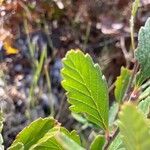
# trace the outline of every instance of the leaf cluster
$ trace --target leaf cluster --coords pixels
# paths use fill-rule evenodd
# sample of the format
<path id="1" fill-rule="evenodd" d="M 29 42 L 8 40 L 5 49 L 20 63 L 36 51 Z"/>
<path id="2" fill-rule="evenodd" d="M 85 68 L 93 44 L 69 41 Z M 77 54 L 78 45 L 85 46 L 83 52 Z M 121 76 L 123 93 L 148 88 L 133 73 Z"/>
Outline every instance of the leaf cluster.
<path id="1" fill-rule="evenodd" d="M 150 123 L 149 119 L 150 107 L 150 87 L 148 83 L 150 76 L 150 19 L 148 19 L 144 27 L 140 28 L 138 39 L 139 42 L 135 54 L 136 63 L 140 66 L 139 71 L 135 70 L 130 70 L 124 67 L 121 68 L 121 72 L 115 83 L 114 95 L 116 100 L 112 106 L 109 106 L 109 96 L 108 85 L 99 65 L 94 63 L 89 54 L 85 54 L 80 50 L 71 50 L 68 52 L 63 60 L 63 66 L 61 73 L 63 78 L 62 85 L 66 91 L 66 95 L 69 103 L 70 103 L 70 109 L 76 118 L 82 122 L 91 123 L 93 128 L 97 127 L 101 132 L 95 132 L 95 138 L 92 142 L 89 149 L 94 150 L 108 149 L 111 150 L 150 150 Z M 61 126 L 57 121 L 52 118 L 46 118 L 44 119 L 40 118 L 32 123 L 19 133 L 9 150 L 47 150 L 51 149 L 62 150 L 84 150 L 79 137 L 76 131 L 69 132 L 69 131 Z M 2 127 L 2 120 L 0 116 L 0 132 Z M 0 147 L 2 144 L 2 140 L 0 140 Z M 79 117 L 81 113 L 83 117 Z M 144 86 L 145 83 L 148 86 Z"/>

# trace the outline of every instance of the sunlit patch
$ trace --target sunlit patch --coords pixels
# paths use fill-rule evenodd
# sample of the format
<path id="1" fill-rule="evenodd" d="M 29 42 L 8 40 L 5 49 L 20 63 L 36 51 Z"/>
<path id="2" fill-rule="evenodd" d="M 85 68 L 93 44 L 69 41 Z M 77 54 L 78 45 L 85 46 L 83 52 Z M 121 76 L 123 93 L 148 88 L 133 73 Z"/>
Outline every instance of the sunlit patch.
<path id="1" fill-rule="evenodd" d="M 12 47 L 9 43 L 6 42 L 5 41 L 3 46 L 7 55 L 17 54 L 19 52 L 18 49 Z"/>
<path id="2" fill-rule="evenodd" d="M 0 0 L 0 6 L 2 4 L 4 0 Z"/>

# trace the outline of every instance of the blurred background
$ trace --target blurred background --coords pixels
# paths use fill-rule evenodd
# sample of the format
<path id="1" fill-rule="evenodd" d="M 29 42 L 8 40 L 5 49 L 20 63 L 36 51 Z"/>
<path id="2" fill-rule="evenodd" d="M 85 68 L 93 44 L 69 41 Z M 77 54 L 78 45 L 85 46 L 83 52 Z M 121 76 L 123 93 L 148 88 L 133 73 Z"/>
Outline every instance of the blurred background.
<path id="1" fill-rule="evenodd" d="M 0 0 L 0 106 L 4 113 L 5 119 L 3 133 L 4 141 L 4 145 L 8 147 L 20 131 L 28 124 L 37 118 L 42 117 L 52 116 L 57 119 L 64 126 L 69 130 L 76 129 L 82 136 L 83 144 L 85 137 L 91 138 L 93 133 L 91 131 L 92 125 L 79 115 L 70 113 L 64 92 L 61 86 L 61 79 L 60 72 L 62 65 L 61 59 L 65 56 L 66 52 L 71 49 L 81 49 L 85 52 L 88 52 L 93 58 L 95 62 L 99 63 L 108 82 L 110 94 L 110 106 L 114 99 L 113 91 L 115 78 L 120 74 L 120 66 L 129 66 L 129 68 L 133 68 L 133 57 L 130 39 L 130 23 L 132 0 L 49 0 Z M 150 15 L 150 0 L 141 0 L 139 9 L 135 18 L 135 31 L 134 36 L 136 42 L 137 40 L 137 34 L 139 29 Z"/>

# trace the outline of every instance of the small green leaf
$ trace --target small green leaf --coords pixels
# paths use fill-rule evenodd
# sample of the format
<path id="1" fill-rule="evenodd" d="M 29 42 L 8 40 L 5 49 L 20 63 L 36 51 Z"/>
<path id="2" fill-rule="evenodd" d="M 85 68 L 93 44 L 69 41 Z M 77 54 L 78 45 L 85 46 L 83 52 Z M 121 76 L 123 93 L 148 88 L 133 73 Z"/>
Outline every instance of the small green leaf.
<path id="1" fill-rule="evenodd" d="M 63 150 L 86 150 L 84 148 L 79 145 L 73 140 L 70 138 L 65 134 L 61 132 L 59 134 L 55 136 L 55 137 L 58 142 L 63 148 Z"/>
<path id="2" fill-rule="evenodd" d="M 66 56 L 63 60 L 63 64 L 64 66 L 61 72 L 63 78 L 62 85 L 68 93 L 67 94 L 68 99 L 71 106 L 70 108 L 73 112 L 78 113 L 85 113 L 87 117 L 88 120 L 94 123 L 102 128 L 106 130 L 108 129 L 108 99 L 109 101 L 108 94 L 108 89 L 107 84 L 105 78 L 102 74 L 101 70 L 98 64 L 94 64 L 91 58 L 88 54 L 84 55 L 80 50 L 74 51 L 76 50 L 72 50 L 68 52 Z"/>
<path id="3" fill-rule="evenodd" d="M 53 128 L 49 131 L 47 131 L 49 132 L 35 144 L 32 146 L 30 150 L 44 150 L 42 149 L 47 150 L 51 150 L 49 149 L 58 150 L 67 150 L 65 149 L 64 148 L 64 143 L 62 141 L 61 142 L 57 136 L 61 134 L 64 134 L 69 140 L 68 142 L 72 141 L 72 144 L 73 142 L 75 146 L 82 147 L 80 146 L 81 144 L 80 139 L 76 132 L 77 131 L 73 131 L 70 133 L 67 129 L 60 127 L 62 128 L 56 127 L 54 128 Z M 69 146 L 68 149 L 71 147 L 68 145 Z M 64 142 L 66 142 L 65 140 Z"/>
<path id="4" fill-rule="evenodd" d="M 102 150 L 105 143 L 105 137 L 101 135 L 100 135 L 96 136 L 96 137 L 91 144 L 90 149 L 91 150 Z"/>
<path id="5" fill-rule="evenodd" d="M 75 120 L 76 120 L 80 123 L 83 124 L 87 124 L 88 123 L 89 124 L 86 118 L 85 118 L 80 114 L 74 113 L 72 112 L 71 114 Z"/>
<path id="6" fill-rule="evenodd" d="M 143 100 L 139 103 L 138 108 L 143 112 L 146 117 L 147 117 L 150 111 L 150 96 L 147 97 L 147 98 Z"/>
<path id="7" fill-rule="evenodd" d="M 143 91 L 142 92 L 139 97 L 139 100 L 142 100 L 149 96 L 150 96 L 150 86 L 148 87 Z"/>
<path id="8" fill-rule="evenodd" d="M 115 97 L 117 102 L 121 103 L 127 88 L 131 75 L 131 71 L 129 69 L 122 67 L 121 69 L 121 73 L 119 77 L 117 77 L 117 79 L 115 83 L 115 88 L 116 86 L 115 91 Z"/>
<path id="9" fill-rule="evenodd" d="M 141 68 L 136 80 L 136 83 L 139 87 L 146 79 L 150 78 L 150 39 L 149 41 L 150 37 L 150 18 L 148 18 L 148 20 L 146 22 L 144 27 L 141 27 L 140 32 L 139 30 L 138 41 L 139 41 L 138 44 L 137 50 L 135 52 L 135 56 L 139 63 Z"/>
<path id="10" fill-rule="evenodd" d="M 135 17 L 137 11 L 140 3 L 140 0 L 135 0 L 132 6 L 132 16 Z"/>
<path id="11" fill-rule="evenodd" d="M 133 104 L 127 103 L 128 104 L 124 104 L 120 113 L 119 114 L 119 123 L 120 133 L 122 136 L 123 141 L 124 145 L 127 150 L 149 150 L 150 146 L 150 138 L 149 127 L 149 123 L 147 119 L 144 116 Z"/>
<path id="12" fill-rule="evenodd" d="M 109 150 L 125 150 L 124 146 L 123 148 L 123 143 L 120 135 L 119 133 L 110 145 L 108 149 Z"/>
<path id="13" fill-rule="evenodd" d="M 119 108 L 119 104 L 114 102 L 110 108 L 109 113 L 109 126 L 112 126 L 113 125 L 116 118 L 116 116 L 118 112 Z"/>
<path id="14" fill-rule="evenodd" d="M 29 150 L 30 147 L 38 142 L 49 130 L 56 126 L 58 126 L 58 123 L 52 118 L 47 118 L 43 119 L 41 118 L 39 119 L 38 119 L 30 124 L 30 125 L 25 128 L 17 135 L 16 139 L 13 143 L 9 149 L 10 150 L 12 150 L 12 147 L 18 143 L 18 142 L 23 144 L 24 148 L 24 150 Z"/>

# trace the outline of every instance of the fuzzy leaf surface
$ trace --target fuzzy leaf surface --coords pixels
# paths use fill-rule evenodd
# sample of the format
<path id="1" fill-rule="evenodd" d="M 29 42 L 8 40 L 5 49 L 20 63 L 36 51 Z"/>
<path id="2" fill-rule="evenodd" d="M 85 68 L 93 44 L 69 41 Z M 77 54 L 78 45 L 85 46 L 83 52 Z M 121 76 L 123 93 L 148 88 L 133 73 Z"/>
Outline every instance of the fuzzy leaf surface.
<path id="1" fill-rule="evenodd" d="M 127 150 L 148 150 L 150 147 L 150 138 L 149 127 L 149 123 L 144 116 L 143 113 L 138 110 L 135 105 L 131 104 L 128 103 L 128 104 L 123 105 L 122 110 L 119 114 L 119 123 L 120 133 L 122 137 L 124 145 Z"/>
<path id="2" fill-rule="evenodd" d="M 138 46 L 136 51 L 135 52 L 135 56 L 138 61 L 140 65 L 140 71 L 138 76 L 137 77 L 137 85 L 141 85 L 146 79 L 150 78 L 150 39 L 149 41 L 150 37 L 150 18 L 148 18 L 148 20 L 146 22 L 144 27 L 141 27 L 140 32 L 139 30 L 138 41 Z"/>
<path id="3" fill-rule="evenodd" d="M 24 147 L 24 150 L 29 150 L 31 146 L 35 144 L 51 129 L 57 125 L 57 123 L 54 119 L 50 118 L 43 118 L 45 119 L 39 118 L 41 119 L 38 119 L 30 124 L 30 125 L 25 128 L 17 135 L 16 139 L 13 143 L 9 149 L 10 150 L 14 147 L 13 146 L 17 144 L 18 143 L 22 143 Z"/>
<path id="4" fill-rule="evenodd" d="M 108 99 L 108 89 L 107 84 L 105 78 L 102 74 L 101 70 L 98 64 L 94 64 L 91 58 L 88 54 L 85 55 L 84 53 L 79 50 L 72 50 L 68 52 L 66 56 L 63 60 L 63 64 L 64 66 L 61 72 L 63 78 L 62 85 L 67 92 L 67 94 L 68 100 L 71 105 L 70 107 L 71 111 L 75 112 L 76 113 L 82 113 L 86 114 L 87 119 L 105 130 L 108 128 Z"/>

